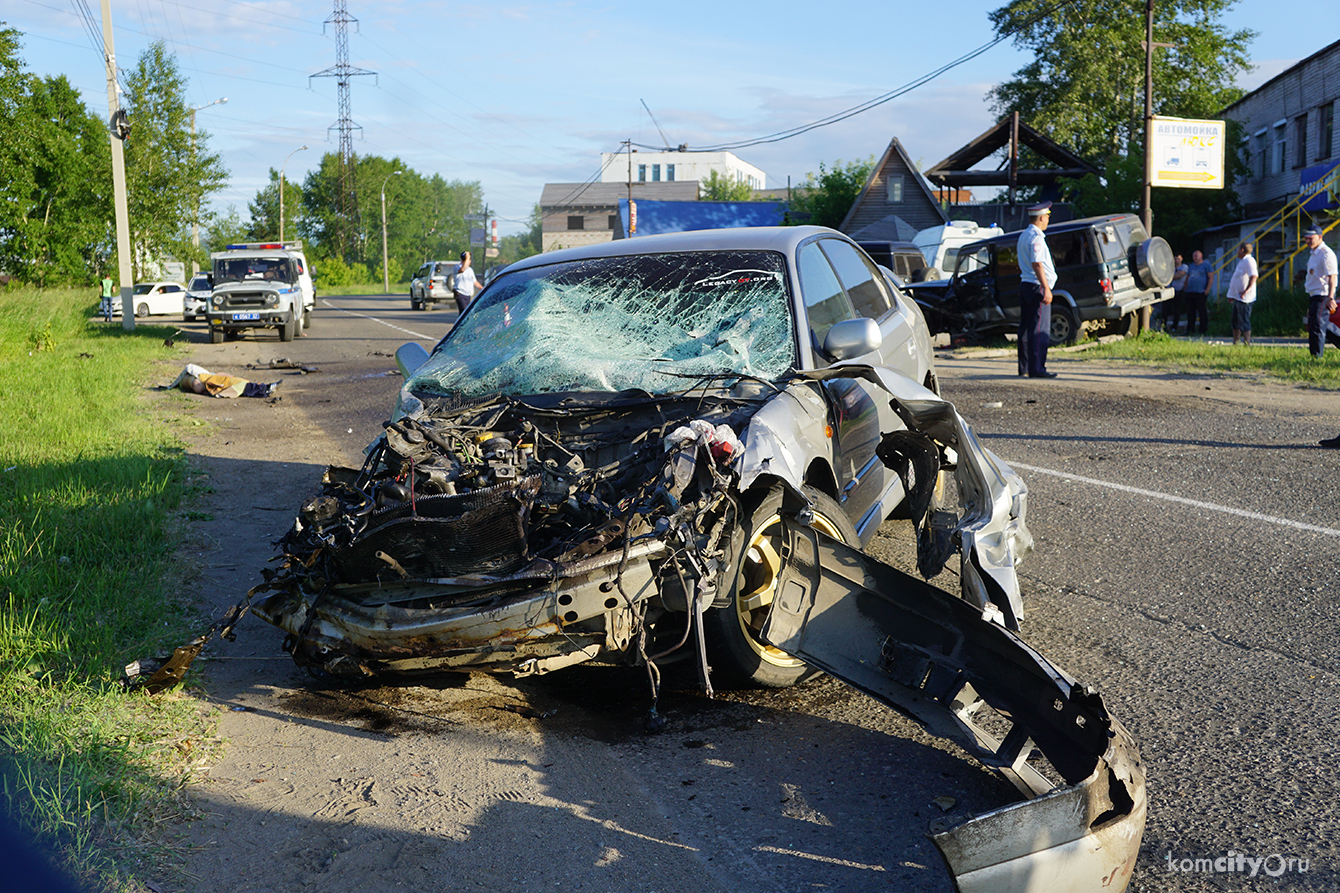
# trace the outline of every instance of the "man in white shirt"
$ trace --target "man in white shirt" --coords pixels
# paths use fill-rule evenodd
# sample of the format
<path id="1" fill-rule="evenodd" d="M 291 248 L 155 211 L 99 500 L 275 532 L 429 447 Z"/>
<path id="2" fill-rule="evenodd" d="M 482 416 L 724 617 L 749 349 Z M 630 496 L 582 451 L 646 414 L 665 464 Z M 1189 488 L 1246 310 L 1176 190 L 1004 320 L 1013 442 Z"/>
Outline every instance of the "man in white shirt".
<path id="1" fill-rule="evenodd" d="M 1227 294 L 1231 303 L 1233 342 L 1236 346 L 1242 337 L 1244 345 L 1250 345 L 1251 333 L 1251 316 L 1252 306 L 1256 299 L 1256 292 L 1258 277 L 1258 266 L 1251 253 L 1254 247 L 1252 242 L 1244 242 L 1238 248 L 1237 253 L 1239 260 L 1230 280 Z"/>
<path id="2" fill-rule="evenodd" d="M 1325 346 L 1325 330 L 1329 315 L 1336 307 L 1337 259 L 1333 250 L 1323 243 L 1321 227 L 1314 225 L 1304 233 L 1304 238 L 1311 251 L 1306 270 L 1305 290 L 1309 296 L 1308 327 L 1310 353 L 1315 358 L 1322 358 Z"/>
<path id="3" fill-rule="evenodd" d="M 471 267 L 471 253 L 466 251 L 461 253 L 459 266 L 452 279 L 452 289 L 454 298 L 458 307 L 458 317 L 463 314 L 475 296 L 477 285 L 477 279 Z"/>
<path id="4" fill-rule="evenodd" d="M 1051 202 L 1047 201 L 1027 208 L 1030 224 L 1020 235 L 1017 247 L 1018 262 L 1021 274 L 1020 298 L 1021 310 L 1018 331 L 1018 374 L 1036 378 L 1056 378 L 1056 373 L 1045 370 L 1050 340 L 1051 306 L 1053 299 L 1051 288 L 1056 284 L 1057 276 L 1044 233 L 1049 223 Z"/>

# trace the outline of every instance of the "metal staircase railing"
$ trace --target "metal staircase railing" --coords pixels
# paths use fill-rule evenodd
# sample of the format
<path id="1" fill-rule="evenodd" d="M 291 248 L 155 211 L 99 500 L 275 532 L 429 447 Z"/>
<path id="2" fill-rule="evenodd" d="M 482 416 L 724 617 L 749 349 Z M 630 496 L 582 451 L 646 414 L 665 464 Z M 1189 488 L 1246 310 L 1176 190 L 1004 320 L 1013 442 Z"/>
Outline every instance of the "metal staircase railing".
<path id="1" fill-rule="evenodd" d="M 1300 235 L 1305 229 L 1317 222 L 1326 234 L 1340 226 L 1340 218 L 1316 221 L 1303 207 L 1321 191 L 1340 196 L 1340 165 L 1315 184 L 1315 191 L 1299 195 L 1274 213 L 1270 218 L 1255 226 L 1247 236 L 1239 240 L 1214 269 L 1215 281 L 1221 283 L 1223 275 L 1231 271 L 1237 260 L 1236 253 L 1239 246 L 1246 242 L 1254 242 L 1259 248 L 1263 235 L 1279 232 L 1284 250 L 1276 254 L 1267 262 L 1262 262 L 1258 254 L 1259 274 L 1258 281 L 1263 284 L 1268 282 L 1277 287 L 1282 284 L 1280 277 L 1284 274 L 1283 285 L 1293 283 L 1295 262 L 1307 248 Z"/>

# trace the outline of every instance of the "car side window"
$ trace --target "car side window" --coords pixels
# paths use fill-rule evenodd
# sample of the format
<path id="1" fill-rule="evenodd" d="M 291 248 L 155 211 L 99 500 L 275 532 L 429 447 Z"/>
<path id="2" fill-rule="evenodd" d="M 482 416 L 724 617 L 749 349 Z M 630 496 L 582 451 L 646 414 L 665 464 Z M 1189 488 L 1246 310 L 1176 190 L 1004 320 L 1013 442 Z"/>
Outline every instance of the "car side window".
<path id="1" fill-rule="evenodd" d="M 1084 240 L 1085 233 L 1079 232 L 1071 232 L 1058 235 L 1047 239 L 1048 245 L 1052 255 L 1054 267 L 1058 269 L 1080 265 L 1087 262 Z"/>
<path id="2" fill-rule="evenodd" d="M 955 269 L 956 275 L 962 275 L 976 271 L 988 269 L 990 260 L 988 246 L 981 246 L 972 252 L 959 256 Z M 958 249 L 954 249 L 956 256 Z"/>
<path id="3" fill-rule="evenodd" d="M 846 290 L 852 305 L 859 315 L 878 320 L 890 310 L 890 301 L 880 282 L 883 278 L 876 268 L 852 244 L 836 239 L 823 239 L 818 243 L 836 270 L 840 281 Z"/>
<path id="4" fill-rule="evenodd" d="M 821 345 L 829 329 L 836 323 L 857 316 L 832 267 L 816 243 L 812 242 L 801 247 L 798 253 L 798 266 L 797 271 L 813 338 L 815 344 Z"/>

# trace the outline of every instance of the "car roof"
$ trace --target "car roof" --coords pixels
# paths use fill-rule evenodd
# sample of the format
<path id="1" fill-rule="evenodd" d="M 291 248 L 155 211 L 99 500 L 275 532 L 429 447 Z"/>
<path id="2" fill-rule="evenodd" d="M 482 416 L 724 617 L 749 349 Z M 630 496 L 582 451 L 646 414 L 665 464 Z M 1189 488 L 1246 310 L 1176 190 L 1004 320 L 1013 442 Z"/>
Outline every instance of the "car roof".
<path id="1" fill-rule="evenodd" d="M 650 254 L 703 251 L 740 250 L 775 251 L 790 254 L 804 241 L 812 237 L 825 234 L 849 240 L 847 236 L 829 228 L 816 226 L 726 228 L 640 236 L 543 253 L 517 261 L 507 267 L 507 272 L 572 261 L 609 257 L 623 257 Z"/>

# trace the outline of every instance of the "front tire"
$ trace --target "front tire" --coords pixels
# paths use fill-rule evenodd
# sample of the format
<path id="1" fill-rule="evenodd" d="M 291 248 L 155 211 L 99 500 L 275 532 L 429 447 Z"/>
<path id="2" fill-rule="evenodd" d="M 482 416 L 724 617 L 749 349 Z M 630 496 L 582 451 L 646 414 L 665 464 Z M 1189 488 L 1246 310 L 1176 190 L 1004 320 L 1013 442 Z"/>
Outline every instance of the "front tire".
<path id="1" fill-rule="evenodd" d="M 147 303 L 141 303 L 136 307 L 135 316 L 141 318 L 149 317 L 149 308 Z"/>
<path id="2" fill-rule="evenodd" d="M 732 541 L 736 563 L 723 579 L 729 590 L 729 605 L 706 612 L 704 619 L 710 661 L 716 674 L 730 683 L 747 687 L 784 688 L 819 674 L 818 670 L 762 641 L 761 635 L 784 563 L 782 513 L 786 491 L 780 485 L 771 489 L 738 527 Z M 813 526 L 825 534 L 852 546 L 859 543 L 858 533 L 839 505 L 830 496 L 807 486 L 804 493 L 814 506 Z"/>
<path id="3" fill-rule="evenodd" d="M 224 331 L 220 328 L 210 328 L 210 340 L 211 344 L 219 344 L 223 343 L 225 335 Z"/>
<path id="4" fill-rule="evenodd" d="M 311 324 L 312 310 L 311 308 L 304 308 L 301 327 L 305 330 L 310 328 Z"/>
<path id="5" fill-rule="evenodd" d="M 294 316 L 292 311 L 290 311 L 289 317 L 279 328 L 279 337 L 281 342 L 290 342 L 294 339 L 298 325 L 298 322 Z"/>

